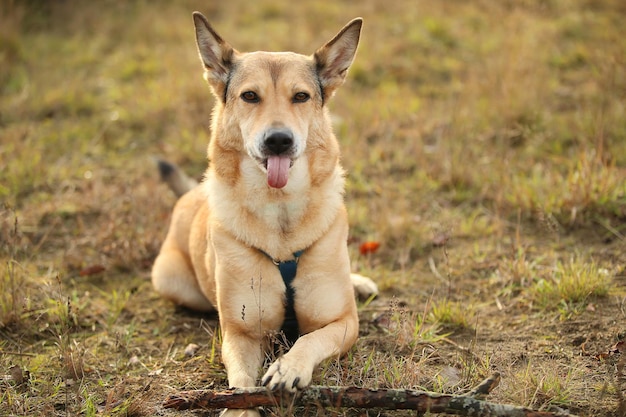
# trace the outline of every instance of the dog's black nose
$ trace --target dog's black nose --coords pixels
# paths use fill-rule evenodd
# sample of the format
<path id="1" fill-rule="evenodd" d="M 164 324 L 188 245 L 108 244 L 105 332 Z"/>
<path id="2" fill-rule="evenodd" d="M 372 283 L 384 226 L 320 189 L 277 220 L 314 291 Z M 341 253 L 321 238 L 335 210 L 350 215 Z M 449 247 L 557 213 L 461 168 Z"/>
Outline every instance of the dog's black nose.
<path id="1" fill-rule="evenodd" d="M 264 143 L 266 148 L 271 154 L 276 155 L 280 155 L 287 152 L 292 146 L 294 142 L 293 134 L 289 130 L 280 129 L 282 130 L 274 129 L 269 132 L 265 139 Z"/>

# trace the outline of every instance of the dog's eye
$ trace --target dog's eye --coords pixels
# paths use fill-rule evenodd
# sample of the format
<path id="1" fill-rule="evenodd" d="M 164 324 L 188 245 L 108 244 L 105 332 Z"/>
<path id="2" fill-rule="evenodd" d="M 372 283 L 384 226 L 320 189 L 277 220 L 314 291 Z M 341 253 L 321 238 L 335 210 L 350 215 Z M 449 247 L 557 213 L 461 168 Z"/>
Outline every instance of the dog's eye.
<path id="1" fill-rule="evenodd" d="M 246 91 L 241 94 L 241 98 L 245 101 L 249 103 L 257 103 L 260 101 L 260 97 L 255 92 L 251 91 Z"/>
<path id="2" fill-rule="evenodd" d="M 302 92 L 298 92 L 293 96 L 293 100 L 291 100 L 295 103 L 302 103 L 307 101 L 310 99 L 310 95 L 308 93 Z"/>

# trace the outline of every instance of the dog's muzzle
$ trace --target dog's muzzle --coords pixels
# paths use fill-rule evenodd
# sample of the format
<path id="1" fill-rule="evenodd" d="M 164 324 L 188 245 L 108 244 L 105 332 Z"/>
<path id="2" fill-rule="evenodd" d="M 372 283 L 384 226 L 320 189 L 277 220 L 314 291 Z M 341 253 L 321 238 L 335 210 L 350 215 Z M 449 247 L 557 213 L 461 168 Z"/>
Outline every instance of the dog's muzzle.
<path id="1" fill-rule="evenodd" d="M 265 164 L 267 171 L 267 181 L 269 186 L 273 188 L 282 188 L 287 184 L 290 168 L 293 163 L 292 157 L 294 153 L 294 136 L 291 130 L 284 128 L 271 128 L 266 132 L 263 143 L 263 153 L 266 157 Z"/>

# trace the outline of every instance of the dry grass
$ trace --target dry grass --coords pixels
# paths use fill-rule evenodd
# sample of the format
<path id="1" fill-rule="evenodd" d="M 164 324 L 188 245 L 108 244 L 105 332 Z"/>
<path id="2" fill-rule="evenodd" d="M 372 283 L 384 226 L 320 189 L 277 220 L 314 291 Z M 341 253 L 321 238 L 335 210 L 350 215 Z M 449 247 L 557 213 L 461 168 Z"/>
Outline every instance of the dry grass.
<path id="1" fill-rule="evenodd" d="M 215 318 L 178 310 L 155 295 L 148 280 L 151 263 L 157 253 L 174 199 L 156 177 L 152 156 L 165 156 L 199 176 L 204 169 L 211 101 L 195 51 L 190 13 L 201 9 L 229 41 L 242 50 L 266 49 L 311 52 L 353 16 L 365 17 L 363 41 L 348 80 L 331 105 L 348 175 L 347 203 L 352 227 L 350 246 L 354 268 L 373 277 L 384 290 L 380 298 L 361 306 L 362 337 L 348 356 L 325 363 L 316 371 L 315 383 L 428 389 L 460 393 L 496 369 L 504 376 L 492 399 L 544 409 L 556 404 L 584 415 L 617 416 L 624 387 L 605 353 L 625 335 L 626 307 L 626 125 L 623 118 L 626 87 L 625 40 L 622 29 L 626 8 L 621 0 L 473 1 L 289 3 L 284 0 L 216 3 L 198 2 L 20 2 L 7 0 L 0 7 L 0 368 L 0 415 L 167 415 L 159 406 L 165 394 L 176 390 L 227 386 L 219 357 L 220 337 Z M 368 240 L 382 243 L 377 253 L 360 256 L 358 246 Z M 200 347 L 190 356 L 184 350 L 192 343 Z"/>

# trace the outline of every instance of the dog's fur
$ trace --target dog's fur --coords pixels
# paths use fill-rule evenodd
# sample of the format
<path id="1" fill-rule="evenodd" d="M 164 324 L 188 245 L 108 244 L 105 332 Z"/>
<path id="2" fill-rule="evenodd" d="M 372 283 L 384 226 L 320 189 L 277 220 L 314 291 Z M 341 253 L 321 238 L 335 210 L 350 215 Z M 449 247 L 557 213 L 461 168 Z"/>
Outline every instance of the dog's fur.
<path id="1" fill-rule="evenodd" d="M 285 313 L 286 286 L 274 262 L 292 260 L 295 252 L 303 250 L 292 286 L 295 293 L 295 310 L 301 335 L 288 352 L 273 363 L 261 380 L 270 388 L 294 391 L 310 384 L 314 367 L 326 358 L 346 352 L 357 339 L 358 323 L 354 291 L 366 296 L 377 293 L 376 285 L 367 278 L 351 274 L 347 246 L 348 224 L 343 200 L 344 178 L 339 162 L 339 147 L 331 128 L 326 104 L 343 81 L 356 52 L 362 23 L 361 19 L 352 20 L 330 41 L 310 56 L 286 52 L 274 53 L 264 52 L 242 53 L 234 49 L 215 32 L 204 16 L 196 11 L 193 15 L 199 54 L 205 70 L 204 74 L 216 98 L 212 121 L 212 134 L 208 152 L 210 161 L 205 180 L 180 198 L 174 210 L 169 231 L 153 267 L 152 280 L 157 292 L 177 303 L 201 311 L 217 309 L 223 337 L 222 354 L 231 387 L 255 387 L 263 359 L 262 347 L 265 336 L 281 328 Z M 174 173 L 179 193 L 186 191 L 193 183 L 179 173 Z M 259 415 L 257 410 L 226 410 L 227 415 Z"/>

